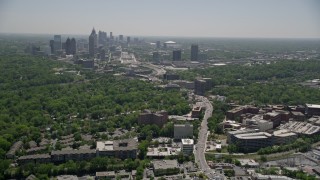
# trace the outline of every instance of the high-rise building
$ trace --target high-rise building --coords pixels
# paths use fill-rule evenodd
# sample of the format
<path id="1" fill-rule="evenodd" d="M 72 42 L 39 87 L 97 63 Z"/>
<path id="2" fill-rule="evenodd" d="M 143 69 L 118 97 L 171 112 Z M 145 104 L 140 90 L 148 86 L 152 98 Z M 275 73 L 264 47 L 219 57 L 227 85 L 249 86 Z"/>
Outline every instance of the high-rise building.
<path id="1" fill-rule="evenodd" d="M 160 41 L 157 41 L 156 44 L 156 46 L 158 49 L 161 48 L 161 44 Z"/>
<path id="2" fill-rule="evenodd" d="M 160 61 L 160 56 L 159 52 L 153 52 L 153 61 Z"/>
<path id="3" fill-rule="evenodd" d="M 54 48 L 55 54 L 58 50 L 59 52 L 62 48 L 61 37 L 61 35 L 54 35 Z"/>
<path id="4" fill-rule="evenodd" d="M 71 54 L 75 55 L 77 50 L 76 42 L 75 38 L 72 38 L 71 41 L 71 46 L 70 44 L 71 48 L 70 47 Z"/>
<path id="5" fill-rule="evenodd" d="M 123 35 L 119 35 L 119 41 L 123 41 Z"/>
<path id="6" fill-rule="evenodd" d="M 202 97 L 205 93 L 206 81 L 202 79 L 196 79 L 195 82 L 195 87 L 194 91 L 196 95 L 201 95 Z"/>
<path id="7" fill-rule="evenodd" d="M 187 124 L 175 124 L 174 127 L 174 139 L 193 138 L 193 125 Z"/>
<path id="8" fill-rule="evenodd" d="M 130 36 L 127 36 L 127 42 L 129 45 L 130 41 L 131 41 Z"/>
<path id="9" fill-rule="evenodd" d="M 89 37 L 89 53 L 90 57 L 94 57 L 95 53 L 95 49 L 97 48 L 97 35 L 95 30 L 93 27 L 93 29 L 90 36 Z"/>
<path id="10" fill-rule="evenodd" d="M 50 46 L 51 54 L 54 54 L 55 53 L 54 46 L 54 40 L 50 40 Z"/>
<path id="11" fill-rule="evenodd" d="M 181 61 L 181 50 L 174 50 L 173 53 L 173 61 Z"/>
<path id="12" fill-rule="evenodd" d="M 71 53 L 71 41 L 69 37 L 68 37 L 65 43 L 66 44 L 65 49 L 66 55 L 70 55 Z"/>
<path id="13" fill-rule="evenodd" d="M 113 40 L 114 39 L 113 34 L 114 33 L 110 32 L 110 40 Z"/>
<path id="14" fill-rule="evenodd" d="M 198 61 L 198 54 L 199 50 L 198 45 L 194 44 L 192 44 L 191 47 L 191 61 Z"/>
<path id="15" fill-rule="evenodd" d="M 98 34 L 98 41 L 99 45 L 106 45 L 107 39 L 107 33 L 103 31 L 99 31 Z"/>

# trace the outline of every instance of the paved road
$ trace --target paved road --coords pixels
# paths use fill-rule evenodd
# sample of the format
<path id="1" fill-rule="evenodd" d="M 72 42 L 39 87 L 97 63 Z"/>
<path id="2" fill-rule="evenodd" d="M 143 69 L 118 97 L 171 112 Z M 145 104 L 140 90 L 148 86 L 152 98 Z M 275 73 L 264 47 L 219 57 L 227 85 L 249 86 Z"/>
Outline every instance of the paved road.
<path id="1" fill-rule="evenodd" d="M 208 178 L 213 179 L 214 177 L 214 170 L 211 169 L 208 165 L 205 158 L 205 151 L 207 138 L 208 134 L 207 119 L 212 116 L 212 113 L 213 109 L 212 105 L 206 97 L 201 96 L 197 96 L 196 98 L 202 101 L 203 106 L 206 108 L 204 117 L 202 122 L 201 125 L 198 137 L 198 141 L 196 145 L 196 148 L 194 152 L 195 158 L 195 160 L 198 164 L 200 169 L 206 174 Z"/>

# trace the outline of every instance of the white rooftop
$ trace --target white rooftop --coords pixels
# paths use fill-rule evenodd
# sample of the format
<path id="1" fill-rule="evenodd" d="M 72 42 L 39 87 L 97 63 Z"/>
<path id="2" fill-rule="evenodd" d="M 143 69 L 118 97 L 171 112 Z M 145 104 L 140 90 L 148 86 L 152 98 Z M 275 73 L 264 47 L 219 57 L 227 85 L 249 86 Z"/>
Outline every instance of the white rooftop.
<path id="1" fill-rule="evenodd" d="M 113 141 L 97 141 L 96 148 L 97 150 L 102 151 L 112 151 L 113 149 Z"/>
<path id="2" fill-rule="evenodd" d="M 305 105 L 309 108 L 319 108 L 320 110 L 320 105 L 314 104 L 307 104 Z"/>
<path id="3" fill-rule="evenodd" d="M 194 140 L 192 139 L 182 139 L 182 144 L 185 145 L 193 145 L 194 144 Z"/>

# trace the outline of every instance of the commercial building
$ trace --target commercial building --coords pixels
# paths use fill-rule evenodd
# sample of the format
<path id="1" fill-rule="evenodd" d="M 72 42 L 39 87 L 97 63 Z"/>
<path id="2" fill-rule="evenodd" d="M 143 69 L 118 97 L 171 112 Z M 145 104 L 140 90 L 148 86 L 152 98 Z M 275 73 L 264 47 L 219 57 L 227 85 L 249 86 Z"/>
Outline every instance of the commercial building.
<path id="1" fill-rule="evenodd" d="M 193 153 L 194 141 L 193 139 L 184 139 L 180 140 L 182 141 L 182 151 L 184 155 L 191 155 Z"/>
<path id="2" fill-rule="evenodd" d="M 95 30 L 94 27 L 89 37 L 89 55 L 90 57 L 94 57 L 96 48 L 97 48 L 97 35 Z"/>
<path id="3" fill-rule="evenodd" d="M 297 111 L 291 111 L 291 118 L 293 118 L 293 120 L 300 121 L 305 121 L 306 119 L 305 115 L 301 112 Z"/>
<path id="4" fill-rule="evenodd" d="M 198 45 L 194 44 L 192 44 L 191 47 L 191 61 L 198 61 L 198 54 L 199 50 Z"/>
<path id="5" fill-rule="evenodd" d="M 186 89 L 193 90 L 195 86 L 195 83 L 192 81 L 178 80 L 174 80 L 173 83 L 177 84 L 181 87 Z"/>
<path id="6" fill-rule="evenodd" d="M 70 50 L 72 55 L 75 55 L 77 51 L 77 47 L 75 38 L 72 38 L 70 44 L 71 42 L 70 46 Z"/>
<path id="7" fill-rule="evenodd" d="M 203 96 L 205 94 L 206 82 L 205 80 L 201 79 L 196 79 L 195 82 L 195 88 L 194 92 L 196 95 L 200 95 Z"/>
<path id="8" fill-rule="evenodd" d="M 128 44 L 132 41 L 131 40 L 130 36 L 127 36 L 127 42 Z"/>
<path id="9" fill-rule="evenodd" d="M 61 35 L 54 35 L 54 50 L 56 55 L 57 51 L 61 51 L 62 50 L 62 46 Z"/>
<path id="10" fill-rule="evenodd" d="M 251 106 L 239 106 L 241 107 L 236 107 L 228 111 L 227 111 L 226 115 L 227 119 L 234 120 L 237 118 L 240 118 L 241 121 L 240 115 L 248 113 L 253 114 L 257 114 L 259 112 L 259 108 Z"/>
<path id="11" fill-rule="evenodd" d="M 192 138 L 193 136 L 193 125 L 189 124 L 175 124 L 174 127 L 174 139 L 175 139 Z"/>
<path id="12" fill-rule="evenodd" d="M 300 135 L 315 135 L 320 134 L 320 127 L 315 125 L 313 125 L 309 123 L 305 122 L 289 121 L 289 122 L 280 126 L 280 129 L 286 129 L 290 131 L 294 132 Z"/>
<path id="13" fill-rule="evenodd" d="M 162 42 L 158 41 L 156 42 L 156 46 L 158 49 L 161 48 L 161 43 Z"/>
<path id="14" fill-rule="evenodd" d="M 281 117 L 279 113 L 275 112 L 271 112 L 267 113 L 263 115 L 263 119 L 268 120 L 272 122 L 273 122 L 273 128 L 275 128 L 279 126 L 281 122 Z"/>
<path id="15" fill-rule="evenodd" d="M 66 55 L 70 55 L 71 53 L 71 41 L 69 37 L 68 37 L 65 43 L 66 47 L 65 48 Z"/>
<path id="16" fill-rule="evenodd" d="M 170 175 L 179 173 L 180 170 L 179 167 L 177 160 L 154 160 L 156 161 L 152 161 L 152 164 L 155 176 Z"/>
<path id="17" fill-rule="evenodd" d="M 81 59 L 77 61 L 76 60 L 76 64 L 82 65 L 83 68 L 90 68 L 90 69 L 94 68 L 95 62 L 94 64 L 94 60 L 87 60 Z"/>
<path id="18" fill-rule="evenodd" d="M 266 147 L 271 146 L 273 145 L 272 140 L 272 135 L 268 133 L 264 132 L 257 132 L 253 133 L 239 134 L 234 135 L 231 139 L 232 144 L 236 144 L 238 147 L 240 151 L 247 152 L 254 152 L 260 149 Z"/>
<path id="19" fill-rule="evenodd" d="M 119 35 L 119 41 L 123 41 L 123 35 Z"/>
<path id="20" fill-rule="evenodd" d="M 196 106 L 194 107 L 193 107 L 191 115 L 192 118 L 199 118 L 201 114 L 202 110 L 202 107 L 200 106 Z"/>
<path id="21" fill-rule="evenodd" d="M 149 110 L 145 110 L 144 112 L 139 115 L 138 122 L 139 125 L 150 125 L 154 124 L 160 127 L 161 127 L 167 122 L 168 118 L 168 112 L 164 111 L 164 110 L 157 112 L 153 113 Z"/>
<path id="22" fill-rule="evenodd" d="M 320 105 L 312 104 L 306 104 L 306 111 L 305 111 L 308 116 L 311 116 L 316 115 L 320 116 Z"/>
<path id="23" fill-rule="evenodd" d="M 166 73 L 163 75 L 163 79 L 166 80 L 179 80 L 180 78 L 181 77 L 177 74 L 170 74 Z"/>
<path id="24" fill-rule="evenodd" d="M 152 56 L 152 60 L 157 62 L 160 61 L 160 53 L 158 52 L 153 52 Z"/>
<path id="25" fill-rule="evenodd" d="M 170 84 L 168 84 L 164 86 L 165 90 L 178 90 L 179 91 L 180 90 L 180 86 L 176 84 L 168 83 Z"/>
<path id="26" fill-rule="evenodd" d="M 122 159 L 130 158 L 135 159 L 137 154 L 138 144 L 137 140 L 135 139 L 123 139 L 125 140 L 106 141 L 98 141 L 96 145 L 96 150 L 97 156 L 111 156 Z"/>
<path id="27" fill-rule="evenodd" d="M 273 144 L 276 145 L 281 145 L 289 143 L 295 141 L 298 137 L 296 133 L 286 130 L 282 129 L 283 130 L 278 130 L 273 132 Z"/>
<path id="28" fill-rule="evenodd" d="M 173 53 L 173 61 L 181 61 L 181 50 L 174 50 Z"/>
<path id="29" fill-rule="evenodd" d="M 99 45 L 106 45 L 107 41 L 107 33 L 103 31 L 99 31 L 98 34 L 98 41 Z"/>

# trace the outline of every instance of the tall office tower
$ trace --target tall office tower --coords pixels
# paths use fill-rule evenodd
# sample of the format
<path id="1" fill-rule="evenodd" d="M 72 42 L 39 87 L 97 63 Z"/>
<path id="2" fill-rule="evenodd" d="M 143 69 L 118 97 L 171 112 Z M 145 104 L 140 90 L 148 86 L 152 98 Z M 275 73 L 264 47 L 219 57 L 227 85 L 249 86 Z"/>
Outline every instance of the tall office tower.
<path id="1" fill-rule="evenodd" d="M 139 39 L 138 38 L 134 38 L 134 43 L 138 43 L 139 41 Z"/>
<path id="2" fill-rule="evenodd" d="M 61 35 L 54 35 L 54 46 L 55 54 L 58 50 L 59 52 L 62 48 L 61 37 Z"/>
<path id="3" fill-rule="evenodd" d="M 191 47 L 191 61 L 198 61 L 198 54 L 199 50 L 198 45 L 194 44 L 192 44 Z"/>
<path id="4" fill-rule="evenodd" d="M 127 43 L 130 43 L 131 39 L 129 35 L 127 38 Z"/>
<path id="5" fill-rule="evenodd" d="M 158 41 L 156 42 L 156 46 L 158 49 L 162 46 L 161 45 L 160 41 Z"/>
<path id="6" fill-rule="evenodd" d="M 195 80 L 194 93 L 197 95 L 201 95 L 202 97 L 205 93 L 206 81 L 202 79 L 197 79 Z"/>
<path id="7" fill-rule="evenodd" d="M 181 61 L 181 50 L 174 50 L 173 53 L 173 61 Z"/>
<path id="8" fill-rule="evenodd" d="M 70 55 L 71 53 L 71 41 L 69 37 L 68 37 L 65 43 L 66 44 L 65 49 L 66 55 Z"/>
<path id="9" fill-rule="evenodd" d="M 97 35 L 94 28 L 93 29 L 89 37 L 89 53 L 90 57 L 94 57 L 95 53 L 95 49 L 97 48 Z"/>
<path id="10" fill-rule="evenodd" d="M 123 41 L 123 35 L 119 35 L 119 41 Z"/>
<path id="11" fill-rule="evenodd" d="M 103 31 L 99 31 L 98 36 L 98 41 L 99 45 L 106 45 L 107 37 L 107 33 Z"/>
<path id="12" fill-rule="evenodd" d="M 51 54 L 54 54 L 55 53 L 54 46 L 54 40 L 50 40 L 50 46 Z"/>
<path id="13" fill-rule="evenodd" d="M 114 33 L 110 32 L 110 40 L 113 40 L 114 39 L 113 34 Z"/>
<path id="14" fill-rule="evenodd" d="M 153 52 L 153 61 L 157 61 L 155 62 L 160 61 L 160 56 L 159 52 Z"/>
<path id="15" fill-rule="evenodd" d="M 71 47 L 70 51 L 71 49 L 71 54 L 74 55 L 76 54 L 77 49 L 76 42 L 75 38 L 72 38 L 71 41 Z"/>
<path id="16" fill-rule="evenodd" d="M 99 52 L 100 56 L 100 60 L 105 60 L 105 53 L 106 55 L 105 49 L 100 49 L 100 54 Z"/>

